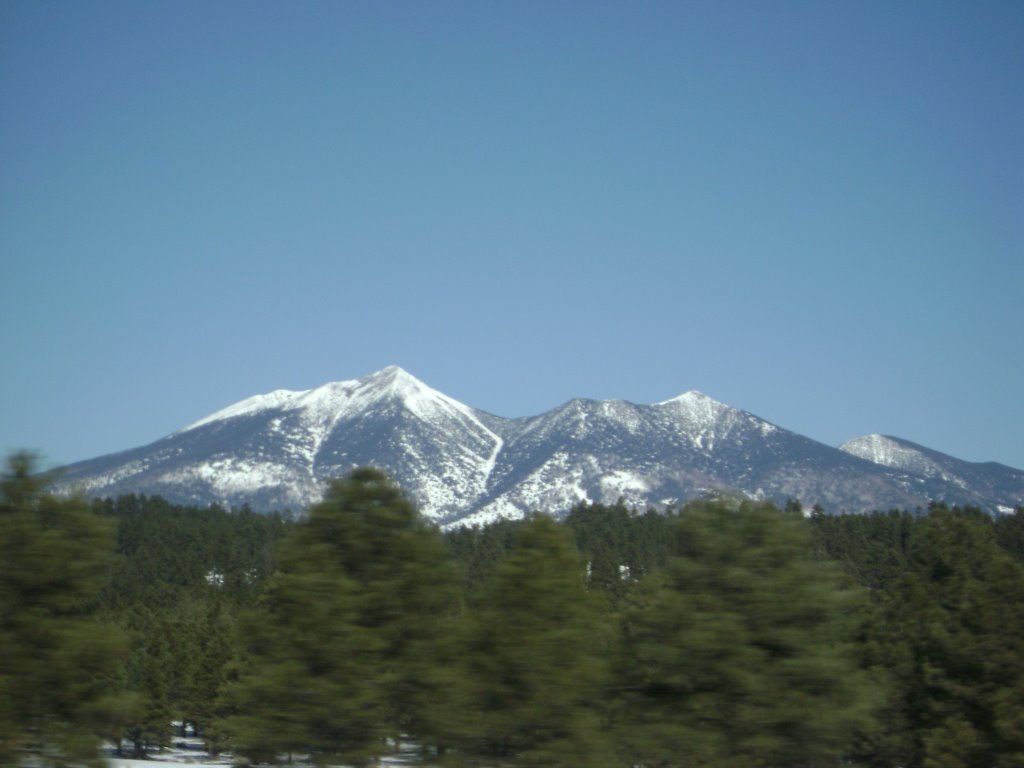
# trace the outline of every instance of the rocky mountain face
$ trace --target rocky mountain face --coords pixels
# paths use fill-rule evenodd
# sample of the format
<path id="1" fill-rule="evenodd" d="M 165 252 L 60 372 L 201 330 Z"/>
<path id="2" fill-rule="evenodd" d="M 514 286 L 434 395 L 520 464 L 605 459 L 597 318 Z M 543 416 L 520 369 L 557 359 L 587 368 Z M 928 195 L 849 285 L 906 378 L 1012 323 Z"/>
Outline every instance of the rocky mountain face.
<path id="1" fill-rule="evenodd" d="M 1024 485 L 1024 472 L 995 462 L 974 463 L 964 461 L 899 438 L 879 435 L 870 435 L 849 441 L 839 446 L 840 450 L 902 473 L 907 490 L 938 500 L 952 500 L 1000 512 L 1010 512 L 1022 503 L 1021 496 Z"/>
<path id="2" fill-rule="evenodd" d="M 443 525 L 478 524 L 539 510 L 560 515 L 582 500 L 664 508 L 707 493 L 726 492 L 782 501 L 793 497 L 835 512 L 924 506 L 931 500 L 974 504 L 995 512 L 1024 504 L 1024 472 L 995 464 L 970 464 L 896 438 L 864 437 L 834 449 L 692 391 L 653 406 L 618 401 L 575 400 L 539 416 L 511 420 L 482 412 L 437 392 L 398 367 L 389 367 L 372 375 L 300 392 L 281 390 L 243 400 L 147 446 L 71 465 L 63 470 L 60 489 L 97 497 L 128 493 L 159 494 L 176 503 L 300 510 L 319 499 L 326 484 L 357 466 L 374 465 L 387 471 L 427 516 Z"/>

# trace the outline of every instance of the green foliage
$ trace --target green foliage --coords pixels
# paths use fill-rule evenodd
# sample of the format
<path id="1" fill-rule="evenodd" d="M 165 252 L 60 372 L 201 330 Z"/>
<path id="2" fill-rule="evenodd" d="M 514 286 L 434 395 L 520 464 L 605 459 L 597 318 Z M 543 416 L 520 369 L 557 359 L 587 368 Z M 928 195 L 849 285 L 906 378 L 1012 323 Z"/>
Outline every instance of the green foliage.
<path id="1" fill-rule="evenodd" d="M 620 502 L 613 506 L 588 503 L 582 503 L 573 508 L 564 522 L 572 532 L 577 547 L 587 561 L 588 587 L 601 591 L 617 604 L 628 592 L 631 584 L 645 575 L 657 572 L 665 563 L 668 557 L 668 532 L 671 516 L 651 511 L 638 515 Z"/>
<path id="2" fill-rule="evenodd" d="M 237 512 L 229 512 L 216 505 L 206 508 L 175 506 L 158 496 L 125 495 L 115 499 L 96 500 L 93 504 L 94 511 L 113 520 L 117 526 L 117 564 L 102 597 L 104 608 L 118 612 L 130 611 L 136 604 L 156 608 L 172 607 L 187 595 L 204 594 L 226 598 L 239 605 L 252 603 L 258 598 L 267 579 L 274 570 L 273 551 L 275 544 L 285 533 L 289 523 L 279 515 L 258 515 L 245 508 Z"/>
<path id="3" fill-rule="evenodd" d="M 491 579 L 499 563 L 517 546 L 524 523 L 522 520 L 500 520 L 485 527 L 462 527 L 447 532 L 444 538 L 449 557 L 454 561 L 462 578 L 462 593 L 468 600 L 478 595 Z"/>
<path id="4" fill-rule="evenodd" d="M 16 755 L 30 752 L 43 764 L 62 765 L 69 761 L 94 759 L 101 737 L 108 734 L 121 713 L 120 702 L 110 693 L 121 643 L 115 630 L 95 620 L 96 597 L 108 574 L 113 541 L 111 527 L 89 512 L 88 506 L 76 499 L 61 499 L 46 493 L 47 478 L 33 474 L 33 458 L 21 453 L 11 458 L 0 485 L 0 716 L 0 764 L 14 764 Z"/>
<path id="5" fill-rule="evenodd" d="M 916 524 L 908 569 L 901 580 L 880 597 L 877 616 L 866 648 L 874 654 L 872 662 L 890 671 L 893 683 L 884 721 L 887 726 L 870 746 L 872 762 L 879 766 L 897 763 L 913 768 L 1024 765 L 1024 645 L 1024 568 L 998 546 L 991 520 L 972 511 L 936 507 Z"/>
<path id="6" fill-rule="evenodd" d="M 468 693 L 460 744 L 465 760 L 489 765 L 546 766 L 601 766 L 609 763 L 610 745 L 602 736 L 601 705 L 607 693 L 607 670 L 605 660 L 610 646 L 598 607 L 584 587 L 584 568 L 566 530 L 548 518 L 538 516 L 522 524 L 517 545 L 500 563 L 469 618 L 464 655 Z"/>
<path id="7" fill-rule="evenodd" d="M 166 622 L 157 612 L 139 607 L 122 626 L 130 642 L 130 649 L 124 661 L 124 675 L 121 682 L 126 693 L 133 695 L 135 700 L 122 734 L 118 734 L 118 739 L 127 738 L 132 744 L 135 756 L 144 758 L 149 751 L 167 745 L 170 735 L 170 725 L 175 713 L 172 706 L 173 686 L 172 678 L 176 670 L 173 655 L 174 646 Z"/>
<path id="8" fill-rule="evenodd" d="M 805 522 L 797 515 L 783 513 L 770 505 L 706 502 L 689 505 L 672 525 L 673 556 L 662 573 L 642 586 L 625 618 L 618 725 L 627 763 L 663 766 L 808 766 L 834 762 L 850 744 L 855 733 L 869 726 L 871 701 L 866 683 L 853 662 L 850 645 L 855 627 L 848 621 L 858 605 L 856 594 L 846 590 L 835 567 L 813 556 L 813 543 Z"/>
<path id="9" fill-rule="evenodd" d="M 331 758 L 360 763 L 376 755 L 383 745 L 383 702 L 372 678 L 379 646 L 375 637 L 358 623 L 359 587 L 347 576 L 327 541 L 300 549 L 294 544 L 282 552 L 282 573 L 269 598 L 267 612 L 247 617 L 244 626 L 249 658 L 240 686 L 228 695 L 238 714 L 227 728 L 239 751 L 256 762 L 274 762 L 281 753 L 303 752 L 327 760 Z"/>
<path id="10" fill-rule="evenodd" d="M 900 578 L 907 567 L 908 555 L 915 519 L 909 512 L 893 511 L 886 513 L 829 516 L 822 514 L 813 514 L 810 523 L 823 556 L 834 561 L 860 585 L 874 589 L 884 588 Z"/>
<path id="11" fill-rule="evenodd" d="M 240 751 L 253 759 L 275 760 L 280 754 L 299 751 L 325 762 L 367 763 L 388 751 L 388 740 L 412 733 L 426 747 L 435 741 L 438 714 L 444 714 L 445 680 L 441 663 L 443 622 L 457 606 L 454 573 L 446 561 L 439 534 L 421 521 L 413 507 L 379 471 L 361 468 L 331 486 L 323 502 L 313 507 L 307 520 L 297 525 L 280 549 L 279 571 L 264 612 L 250 616 L 246 629 L 249 644 L 248 674 L 232 694 L 240 713 L 232 725 Z"/>
<path id="12" fill-rule="evenodd" d="M 245 508 L 231 513 L 217 506 L 202 508 L 172 505 L 158 496 L 129 495 L 93 501 L 93 512 L 116 526 L 116 557 L 108 579 L 99 593 L 100 614 L 109 622 L 120 627 L 129 645 L 113 687 L 131 700 L 107 735 L 116 745 L 126 738 L 136 755 L 141 757 L 169 742 L 172 720 L 188 722 L 207 738 L 209 748 L 217 749 L 215 726 L 220 723 L 226 705 L 220 694 L 230 673 L 237 668 L 240 651 L 236 633 L 237 613 L 256 606 L 274 569 L 273 548 L 291 525 L 279 515 L 258 515 Z"/>
<path id="13" fill-rule="evenodd" d="M 1004 550 L 1019 562 L 1024 564 L 1024 507 L 1019 507 L 1011 514 L 1000 515 L 994 522 L 994 529 L 997 541 Z"/>
<path id="14" fill-rule="evenodd" d="M 169 742 L 171 721 L 186 721 L 205 736 L 211 751 L 229 745 L 250 760 L 273 762 L 294 753 L 321 763 L 366 764 L 404 744 L 417 743 L 422 765 L 513 766 L 819 766 L 848 760 L 879 768 L 998 767 L 1024 765 L 1024 511 L 991 518 L 970 507 L 838 516 L 733 500 L 705 501 L 665 515 L 597 504 L 579 504 L 561 525 L 543 516 L 438 534 L 380 472 L 360 469 L 336 484 L 300 524 L 276 515 L 172 505 L 157 496 L 124 496 L 91 503 L 52 497 L 27 456 L 15 456 L 0 484 L 0 764 L 81 765 L 95 756 L 98 739 L 129 743 L 140 756 Z"/>

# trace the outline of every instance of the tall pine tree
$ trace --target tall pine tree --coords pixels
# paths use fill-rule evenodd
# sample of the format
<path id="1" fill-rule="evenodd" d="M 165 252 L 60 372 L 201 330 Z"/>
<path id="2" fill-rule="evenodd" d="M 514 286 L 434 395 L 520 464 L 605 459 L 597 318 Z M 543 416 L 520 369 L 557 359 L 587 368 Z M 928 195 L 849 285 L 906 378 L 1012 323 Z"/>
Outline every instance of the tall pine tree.
<path id="1" fill-rule="evenodd" d="M 95 759 L 101 737 L 110 733 L 121 709 L 112 691 L 121 644 L 115 631 L 93 619 L 97 597 L 106 578 L 113 549 L 112 530 L 79 500 L 58 498 L 46 493 L 47 478 L 34 474 L 32 457 L 21 453 L 11 458 L 0 484 L 0 746 L 0 764 L 18 764 L 31 752 L 35 764 L 58 765 L 75 760 Z"/>
<path id="2" fill-rule="evenodd" d="M 302 752 L 321 762 L 367 763 L 393 749 L 402 736 L 413 736 L 422 746 L 434 743 L 438 726 L 435 718 L 444 712 L 446 682 L 438 656 L 444 621 L 455 612 L 455 579 L 438 532 L 425 524 L 403 494 L 376 469 L 359 469 L 331 485 L 324 500 L 286 538 L 279 553 L 279 571 L 267 601 L 266 611 L 251 618 L 247 630 L 250 673 L 233 694 L 240 713 L 233 724 L 239 751 L 253 759 L 274 760 L 282 753 Z"/>
<path id="3" fill-rule="evenodd" d="M 500 564 L 469 619 L 464 656 L 468 693 L 460 741 L 462 754 L 469 763 L 493 766 L 542 766 L 554 768 L 609 765 L 611 751 L 602 731 L 603 703 L 607 695 L 607 668 L 608 638 L 599 604 L 584 588 L 584 567 L 572 542 L 571 533 L 547 517 L 537 517 L 521 525 L 518 543 Z"/>
<path id="4" fill-rule="evenodd" d="M 785 513 L 765 504 L 710 502 L 689 505 L 673 523 L 672 556 L 663 572 L 645 583 L 625 616 L 619 728 L 624 756 L 631 765 L 724 768 L 755 766 L 810 766 L 834 763 L 869 723 L 869 695 L 850 654 L 852 595 L 843 589 L 836 568 L 815 558 L 807 526 L 798 514 Z"/>

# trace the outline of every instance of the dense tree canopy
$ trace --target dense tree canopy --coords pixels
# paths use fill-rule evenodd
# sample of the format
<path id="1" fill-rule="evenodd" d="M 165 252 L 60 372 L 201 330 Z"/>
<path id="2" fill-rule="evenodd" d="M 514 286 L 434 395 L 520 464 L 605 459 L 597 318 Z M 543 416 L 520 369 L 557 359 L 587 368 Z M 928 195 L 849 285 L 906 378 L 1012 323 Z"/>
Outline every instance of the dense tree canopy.
<path id="1" fill-rule="evenodd" d="M 1024 765 L 1024 510 L 996 517 L 957 507 L 841 516 L 728 500 L 696 502 L 667 514 L 592 503 L 577 505 L 561 523 L 543 516 L 439 534 L 378 470 L 360 469 L 331 485 L 323 501 L 298 520 L 240 510 L 178 506 L 152 495 L 92 501 L 53 497 L 27 456 L 15 456 L 0 486 L 0 764 L 82 764 L 94 757 L 101 738 L 144 754 L 168 743 L 182 723 L 204 736 L 212 750 L 230 748 L 239 759 L 361 764 L 402 748 L 404 760 L 430 766 L 784 766 L 858 764 L 883 768 L 995 767 Z"/>
<path id="2" fill-rule="evenodd" d="M 909 552 L 909 565 L 892 589 L 880 598 L 876 620 L 866 650 L 890 672 L 893 683 L 883 729 L 874 741 L 871 757 L 876 766 L 898 763 L 912 768 L 983 767 L 1024 764 L 1024 567 L 998 546 L 991 520 L 981 514 L 936 508 L 918 523 Z"/>
<path id="3" fill-rule="evenodd" d="M 280 753 L 299 751 L 325 762 L 365 763 L 387 752 L 403 734 L 414 733 L 423 745 L 435 739 L 437 711 L 444 712 L 444 679 L 441 658 L 443 622 L 456 612 L 455 577 L 445 558 L 439 532 L 427 527 L 395 486 L 376 470 L 362 469 L 331 485 L 324 501 L 312 508 L 307 519 L 296 526 L 281 548 L 277 581 L 268 597 L 267 610 L 248 618 L 249 674 L 237 688 L 237 741 L 245 754 L 268 761 Z"/>
<path id="4" fill-rule="evenodd" d="M 516 548 L 499 564 L 471 614 L 464 649 L 465 684 L 468 688 L 461 745 L 465 758 L 496 766 L 611 766 L 611 742 L 602 735 L 602 714 L 608 693 L 607 659 L 610 643 L 596 602 L 585 588 L 584 566 L 567 531 L 549 518 L 539 516 L 522 523 Z"/>
<path id="5" fill-rule="evenodd" d="M 663 572 L 646 583 L 625 615 L 621 718 L 626 763 L 656 766 L 809 766 L 835 763 L 849 747 L 853 735 L 870 727 L 868 690 L 851 653 L 856 595 L 845 589 L 833 564 L 815 559 L 805 522 L 768 504 L 699 503 L 688 506 L 672 525 L 672 554 Z"/>
<path id="6" fill-rule="evenodd" d="M 108 577 L 113 548 L 112 527 L 89 512 L 88 506 L 78 499 L 60 499 L 46 493 L 46 477 L 33 474 L 32 458 L 23 454 L 12 457 L 0 483 L 0 709 L 0 764 L 13 765 L 18 754 L 32 753 L 44 764 L 56 764 L 94 756 L 101 736 L 108 734 L 121 711 L 115 692 L 115 665 L 122 647 L 116 631 L 96 620 L 97 596 Z"/>

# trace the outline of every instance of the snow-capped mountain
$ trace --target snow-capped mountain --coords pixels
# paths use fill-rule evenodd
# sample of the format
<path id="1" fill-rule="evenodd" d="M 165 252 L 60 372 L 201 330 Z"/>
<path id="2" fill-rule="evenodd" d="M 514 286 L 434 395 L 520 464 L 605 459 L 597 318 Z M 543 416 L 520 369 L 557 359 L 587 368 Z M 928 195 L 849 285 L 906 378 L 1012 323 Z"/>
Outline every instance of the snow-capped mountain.
<path id="1" fill-rule="evenodd" d="M 385 468 L 432 518 L 449 518 L 472 506 L 483 493 L 503 440 L 486 426 L 482 414 L 434 390 L 395 366 L 361 379 L 330 383 L 308 391 L 280 390 L 241 401 L 196 422 L 149 446 L 69 466 L 63 473 L 61 483 L 92 496 L 131 492 L 155 493 L 182 503 L 239 505 L 246 502 L 255 509 L 300 509 L 320 498 L 325 484 L 356 466 L 373 465 Z"/>
<path id="2" fill-rule="evenodd" d="M 559 514 L 581 501 L 612 503 L 621 498 L 631 505 L 665 507 L 708 492 L 725 491 L 781 501 L 791 497 L 835 511 L 922 506 L 932 499 L 976 504 L 992 510 L 1024 504 L 1024 473 L 1006 468 L 1000 482 L 978 482 L 981 475 L 966 473 L 964 467 L 998 467 L 968 464 L 889 437 L 893 445 L 908 446 L 943 469 L 937 472 L 911 460 L 889 461 L 896 449 L 871 448 L 872 437 L 850 442 L 841 451 L 781 428 L 694 391 L 655 405 L 578 399 L 538 416 L 511 420 L 479 411 L 436 391 L 398 367 L 390 367 L 361 379 L 331 383 L 306 391 L 280 390 L 238 402 L 150 445 L 65 467 L 59 488 L 98 497 L 130 493 L 159 494 L 177 503 L 239 505 L 246 503 L 257 510 L 302 509 L 319 499 L 326 484 L 357 466 L 374 465 L 388 472 L 427 516 L 442 524 L 474 524 L 540 510 Z"/>
<path id="3" fill-rule="evenodd" d="M 964 461 L 900 438 L 880 435 L 869 435 L 848 441 L 839 446 L 841 450 L 880 465 L 904 472 L 909 478 L 908 487 L 937 501 L 964 502 L 986 507 L 996 500 L 997 511 L 1010 512 L 1014 505 L 1010 503 L 998 503 L 999 499 L 1020 504 L 1021 489 L 1024 485 L 1024 472 L 995 462 L 976 463 Z"/>

